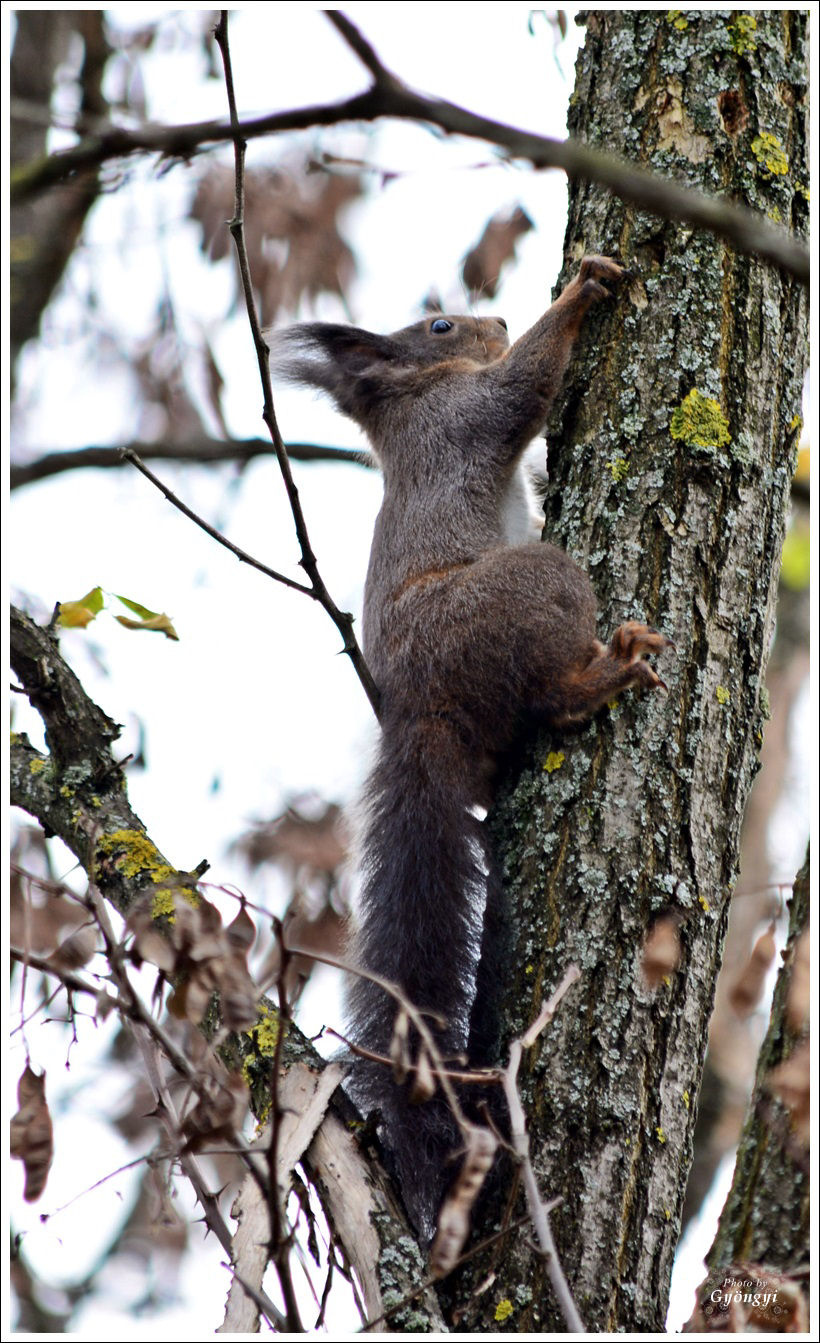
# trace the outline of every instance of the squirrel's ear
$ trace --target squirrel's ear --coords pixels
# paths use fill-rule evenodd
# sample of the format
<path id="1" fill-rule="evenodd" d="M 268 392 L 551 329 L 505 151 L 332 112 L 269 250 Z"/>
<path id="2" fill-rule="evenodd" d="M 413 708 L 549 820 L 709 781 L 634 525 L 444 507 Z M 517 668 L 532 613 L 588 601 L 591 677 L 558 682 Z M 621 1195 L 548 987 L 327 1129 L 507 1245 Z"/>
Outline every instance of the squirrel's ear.
<path id="1" fill-rule="evenodd" d="M 370 369 L 377 369 L 396 360 L 399 355 L 398 346 L 388 337 L 372 333 L 360 328 L 328 323 L 307 323 L 295 325 L 278 332 L 265 333 L 271 353 L 271 367 L 274 374 L 289 381 L 308 383 L 335 392 L 339 379 L 358 375 Z"/>

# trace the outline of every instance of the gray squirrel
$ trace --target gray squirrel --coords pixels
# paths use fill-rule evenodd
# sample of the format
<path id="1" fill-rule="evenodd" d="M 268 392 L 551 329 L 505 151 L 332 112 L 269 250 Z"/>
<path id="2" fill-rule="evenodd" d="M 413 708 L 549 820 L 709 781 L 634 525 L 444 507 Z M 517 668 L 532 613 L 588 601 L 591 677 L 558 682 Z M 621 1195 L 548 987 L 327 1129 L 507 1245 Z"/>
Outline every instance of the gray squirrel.
<path id="1" fill-rule="evenodd" d="M 490 805 L 495 768 L 528 720 L 560 728 L 584 720 L 628 686 L 652 690 L 664 685 L 645 657 L 672 645 L 666 637 L 638 621 L 620 625 L 606 646 L 596 638 L 596 601 L 587 576 L 565 552 L 547 543 L 523 543 L 530 530 L 520 464 L 524 450 L 545 422 L 585 314 L 627 274 L 613 259 L 592 255 L 537 324 L 511 346 L 503 319 L 434 315 L 386 337 L 344 325 L 309 323 L 289 328 L 273 339 L 273 372 L 324 391 L 365 431 L 384 472 L 384 499 L 375 527 L 364 596 L 363 651 L 381 694 L 381 744 L 367 788 L 360 905 L 351 960 L 399 986 L 415 1006 L 428 1012 L 442 1056 L 466 1055 L 473 1066 L 494 1062 L 494 1001 L 503 970 L 494 938 L 499 883 L 476 809 Z M 410 1216 L 423 1237 L 429 1237 L 443 1193 L 454 1172 L 460 1134 L 440 1093 L 416 1108 L 383 1062 L 361 1061 L 353 1069 L 353 1091 L 364 1113 L 378 1109 L 384 1140 Z M 351 1039 L 369 1052 L 389 1056 L 397 1006 L 374 982 L 355 977 L 349 996 Z M 482 903 L 487 909 L 482 939 Z"/>

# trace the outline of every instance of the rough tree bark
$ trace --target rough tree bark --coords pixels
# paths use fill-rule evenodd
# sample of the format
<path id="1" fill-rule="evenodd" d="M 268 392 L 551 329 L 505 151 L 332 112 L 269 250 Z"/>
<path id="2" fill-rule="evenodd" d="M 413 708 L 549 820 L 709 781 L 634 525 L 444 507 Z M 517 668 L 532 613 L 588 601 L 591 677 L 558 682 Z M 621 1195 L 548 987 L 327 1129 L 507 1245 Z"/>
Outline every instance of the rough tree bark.
<path id="1" fill-rule="evenodd" d="M 593 1331 L 662 1331 L 689 1162 L 707 1028 L 737 863 L 740 825 L 766 719 L 763 684 L 796 443 L 806 344 L 806 296 L 790 280 L 708 236 L 627 208 L 597 188 L 572 189 L 563 282 L 584 251 L 617 255 L 637 273 L 628 296 L 596 320 L 575 360 L 550 435 L 547 534 L 567 547 L 589 571 L 600 599 L 602 635 L 629 618 L 653 623 L 677 641 L 661 665 L 669 696 L 627 697 L 578 733 L 540 740 L 506 791 L 491 822 L 503 858 L 513 927 L 505 1026 L 511 1035 L 526 1026 L 572 961 L 583 973 L 521 1073 L 544 1196 L 564 1197 L 553 1219 L 560 1255 L 586 1327 Z M 641 164 L 717 195 L 729 195 L 805 231 L 807 15 L 795 12 L 590 12 L 571 110 L 570 133 L 596 147 L 627 153 Z M 468 1265 L 453 1293 L 462 1330 L 519 1332 L 563 1329 L 543 1268 L 524 1229 Z M 653 991 L 641 976 L 641 948 L 649 928 L 664 915 L 680 926 L 680 965 Z M 481 1234 L 497 1229 L 503 1215 L 498 1199 L 488 1200 Z"/>
<path id="2" fill-rule="evenodd" d="M 770 1264 L 792 1274 L 809 1267 L 809 1189 L 808 1146 L 792 1133 L 789 1111 L 771 1084 L 773 1070 L 794 1056 L 808 1038 L 808 1022 L 796 1022 L 789 1001 L 798 943 L 809 927 L 809 855 L 795 882 L 790 908 L 789 934 L 776 986 L 769 1028 L 759 1055 L 755 1085 L 740 1144 L 733 1183 L 722 1213 L 719 1228 L 709 1256 L 709 1265 L 713 1273 L 732 1263 L 742 1261 Z"/>
<path id="3" fill-rule="evenodd" d="M 779 917 L 784 894 L 769 846 L 770 820 L 784 791 L 791 755 L 789 740 L 795 703 L 806 686 L 809 670 L 810 589 L 793 590 L 781 580 L 777 602 L 777 629 L 766 677 L 770 716 L 761 753 L 761 766 L 746 808 L 741 839 L 740 876 L 731 907 L 722 967 L 717 983 L 694 1142 L 695 1153 L 683 1211 L 683 1224 L 698 1211 L 720 1163 L 737 1145 L 754 1081 L 760 1037 L 757 1013 L 750 1007 L 747 1016 L 739 1014 L 733 996 L 746 971 L 756 938 L 768 922 Z M 808 514 L 806 506 L 797 501 L 796 508 Z"/>

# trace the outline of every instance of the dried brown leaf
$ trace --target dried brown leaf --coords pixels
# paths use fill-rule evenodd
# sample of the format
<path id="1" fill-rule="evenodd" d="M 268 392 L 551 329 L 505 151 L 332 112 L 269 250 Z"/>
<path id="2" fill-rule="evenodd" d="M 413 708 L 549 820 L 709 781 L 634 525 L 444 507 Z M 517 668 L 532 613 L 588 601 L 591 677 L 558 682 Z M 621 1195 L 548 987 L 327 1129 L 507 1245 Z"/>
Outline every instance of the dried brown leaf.
<path id="1" fill-rule="evenodd" d="M 308 798 L 293 801 L 282 814 L 271 821 L 256 826 L 238 841 L 236 848 L 254 868 L 266 862 L 281 864 L 290 874 L 298 874 L 301 881 L 309 880 L 313 874 L 332 874 L 345 859 L 348 849 L 348 840 L 340 807 L 333 802 L 312 807 Z"/>
<path id="2" fill-rule="evenodd" d="M 213 965 L 217 988 L 220 994 L 220 1004 L 223 1023 L 228 1030 L 239 1031 L 250 1029 L 257 1021 L 258 1017 L 256 987 L 248 972 L 244 958 L 237 955 L 224 958 Z"/>
<path id="3" fill-rule="evenodd" d="M 191 972 L 182 980 L 170 996 L 167 1003 L 168 1011 L 179 1020 L 187 1020 L 197 1025 L 203 1020 L 213 993 L 212 986 L 204 982 L 199 975 Z"/>
<path id="4" fill-rule="evenodd" d="M 24 1199 L 29 1202 L 35 1201 L 44 1190 L 53 1157 L 53 1127 L 45 1095 L 46 1073 L 35 1074 L 28 1062 L 18 1082 L 18 1111 L 11 1120 L 10 1133 L 10 1151 L 12 1156 L 23 1161 L 25 1172 Z"/>
<path id="5" fill-rule="evenodd" d="M 491 1130 L 480 1126 L 471 1126 L 466 1135 L 466 1154 L 460 1170 L 440 1209 L 436 1233 L 430 1252 L 430 1273 L 435 1278 L 442 1278 L 453 1269 L 470 1230 L 470 1213 L 487 1175 L 492 1167 L 499 1142 Z"/>
<path id="6" fill-rule="evenodd" d="M 436 1080 L 431 1061 L 426 1049 L 420 1048 L 410 1090 L 409 1099 L 412 1104 L 422 1103 L 428 1100 L 434 1095 L 436 1088 Z"/>
<path id="7" fill-rule="evenodd" d="M 247 954 L 253 946 L 256 936 L 256 928 L 244 904 L 233 921 L 227 926 L 226 933 L 227 939 L 232 948 L 243 954 Z"/>
<path id="8" fill-rule="evenodd" d="M 60 944 L 48 958 L 57 970 L 69 971 L 76 970 L 87 964 L 96 951 L 98 942 L 98 932 L 95 924 L 88 924 L 73 933 Z"/>
<path id="9" fill-rule="evenodd" d="M 352 173 L 329 172 L 325 167 L 306 173 L 303 165 L 293 170 L 281 168 L 247 171 L 245 185 L 245 239 L 251 273 L 260 303 L 263 326 L 273 322 L 281 306 L 293 313 L 305 298 L 311 301 L 327 291 L 342 298 L 355 272 L 355 258 L 338 230 L 337 214 L 363 191 L 360 177 Z M 201 180 L 189 213 L 202 229 L 202 249 L 214 262 L 228 255 L 230 243 L 226 221 L 233 215 L 233 172 L 215 164 Z"/>
<path id="10" fill-rule="evenodd" d="M 758 938 L 754 946 L 749 959 L 729 991 L 729 1002 L 736 1013 L 741 1017 L 748 1016 L 758 1005 L 762 996 L 767 976 L 776 956 L 775 926 L 773 922 Z"/>
<path id="11" fill-rule="evenodd" d="M 243 1123 L 248 1104 L 248 1088 L 241 1074 L 237 1072 L 209 1080 L 207 1094 L 199 1096 L 193 1108 L 185 1118 L 181 1128 L 187 1150 L 196 1151 L 220 1139 L 231 1142 Z"/>
<path id="12" fill-rule="evenodd" d="M 510 215 L 496 215 L 487 223 L 480 239 L 466 255 L 462 265 L 462 279 L 471 298 L 482 296 L 493 298 L 497 291 L 501 273 L 505 265 L 514 259 L 518 238 L 535 227 L 529 217 L 521 207 L 517 207 Z"/>
<path id="13" fill-rule="evenodd" d="M 410 1063 L 409 1054 L 409 1033 L 410 1025 L 408 1015 L 404 1009 L 400 1008 L 397 1013 L 394 1024 L 390 1043 L 389 1056 L 393 1066 L 393 1076 L 397 1084 L 402 1084 L 408 1076 Z"/>
<path id="14" fill-rule="evenodd" d="M 68 935 L 88 921 L 88 911 L 68 887 L 25 869 L 30 865 L 40 866 L 45 857 L 38 845 L 37 837 L 26 826 L 16 838 L 11 853 L 11 875 L 9 891 L 9 941 L 14 947 L 41 955 L 51 954 Z"/>

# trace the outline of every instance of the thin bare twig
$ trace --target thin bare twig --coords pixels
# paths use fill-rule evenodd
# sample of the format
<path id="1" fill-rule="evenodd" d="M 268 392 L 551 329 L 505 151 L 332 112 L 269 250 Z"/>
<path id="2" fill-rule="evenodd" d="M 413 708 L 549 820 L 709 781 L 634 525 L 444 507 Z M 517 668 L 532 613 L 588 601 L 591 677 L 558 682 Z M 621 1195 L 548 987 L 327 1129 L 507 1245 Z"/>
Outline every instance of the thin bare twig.
<path id="1" fill-rule="evenodd" d="M 215 1235 L 228 1255 L 238 1281 L 260 1310 L 272 1328 L 284 1331 L 289 1328 L 289 1322 L 267 1296 L 247 1282 L 235 1269 L 232 1233 L 222 1215 L 217 1198 L 208 1189 L 196 1159 L 189 1153 L 181 1153 L 178 1158 L 182 1169 L 192 1186 L 203 1211 L 206 1224 Z M 144 1024 L 129 1021 L 143 1056 L 149 1081 L 157 1103 L 159 1115 L 174 1144 L 178 1147 L 181 1140 L 179 1118 L 161 1071 L 157 1065 L 158 1048 Z"/>
<path id="2" fill-rule="evenodd" d="M 488 1068 L 484 1069 L 460 1070 L 443 1063 L 444 1070 L 451 1081 L 461 1084 L 485 1086 L 501 1082 L 501 1070 Z M 351 1042 L 345 1035 L 331 1027 L 326 1026 L 320 1034 L 333 1036 L 341 1041 L 350 1052 L 358 1057 L 390 1067 L 394 1066 L 392 1060 L 386 1056 Z M 410 1062 L 405 1065 L 409 1074 L 417 1073 L 420 1069 L 417 1064 Z"/>
<path id="3" fill-rule="evenodd" d="M 310 593 L 328 613 L 342 636 L 344 652 L 348 655 L 377 717 L 379 713 L 379 692 L 353 633 L 353 616 L 337 607 L 323 581 L 311 545 L 301 504 L 275 414 L 269 364 L 269 350 L 263 338 L 255 302 L 244 230 L 244 164 L 245 142 L 240 129 L 233 86 L 228 37 L 228 12 L 223 10 L 214 35 L 222 55 L 230 111 L 231 131 L 235 153 L 235 212 L 229 228 L 235 244 L 248 317 L 252 333 L 264 398 L 262 417 L 270 432 L 292 513 L 301 555 L 300 564 L 310 580 Z"/>
<path id="4" fill-rule="evenodd" d="M 555 1203 L 544 1204 L 529 1154 L 529 1140 L 526 1128 L 526 1119 L 517 1088 L 517 1076 L 524 1050 L 532 1045 L 550 1020 L 568 989 L 581 976 L 577 965 L 571 965 L 553 994 L 543 1006 L 536 1020 L 521 1037 L 512 1042 L 508 1064 L 502 1075 L 502 1082 L 510 1115 L 512 1143 L 520 1162 L 527 1203 L 552 1286 L 569 1331 L 583 1334 L 584 1327 L 559 1260 L 549 1220 L 549 1210 Z"/>
<path id="5" fill-rule="evenodd" d="M 131 463 L 160 490 L 169 502 L 210 536 L 237 557 L 240 561 L 258 570 L 267 576 L 284 585 L 311 597 L 316 596 L 311 588 L 265 565 L 227 539 L 224 535 L 198 515 L 176 495 L 150 470 L 133 450 L 129 448 L 122 452 L 123 459 Z"/>
<path id="6" fill-rule="evenodd" d="M 284 1193 L 279 1186 L 279 1155 L 283 1111 L 279 1089 L 283 1045 L 286 1023 L 290 1018 L 290 1009 L 286 994 L 285 983 L 289 954 L 285 946 L 281 922 L 275 918 L 274 927 L 279 949 L 280 969 L 277 983 L 280 1020 L 275 1042 L 270 1074 L 270 1088 L 271 1106 L 270 1114 L 271 1134 L 267 1152 L 268 1170 L 268 1202 L 271 1232 L 271 1257 L 275 1263 L 287 1309 L 291 1329 L 302 1330 L 292 1277 L 290 1259 L 291 1239 L 287 1232 L 284 1204 Z"/>

